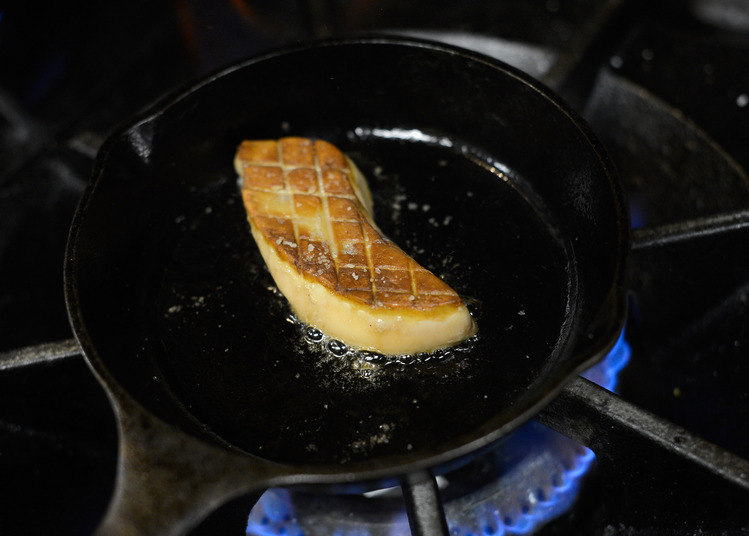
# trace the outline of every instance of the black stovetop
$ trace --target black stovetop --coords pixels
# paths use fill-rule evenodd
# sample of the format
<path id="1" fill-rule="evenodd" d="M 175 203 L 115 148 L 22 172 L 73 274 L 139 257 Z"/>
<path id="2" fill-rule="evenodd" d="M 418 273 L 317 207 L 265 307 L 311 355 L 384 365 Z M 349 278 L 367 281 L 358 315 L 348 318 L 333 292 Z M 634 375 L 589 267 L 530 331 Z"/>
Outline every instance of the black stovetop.
<path id="1" fill-rule="evenodd" d="M 103 514 L 113 487 L 117 452 L 115 423 L 106 399 L 72 343 L 62 295 L 62 261 L 68 226 L 99 146 L 114 127 L 163 94 L 231 62 L 283 44 L 358 33 L 383 32 L 440 40 L 474 49 L 516 65 L 561 93 L 588 121 L 614 158 L 629 199 L 634 236 L 629 278 L 630 310 L 626 335 L 632 349 L 631 361 L 619 376 L 619 397 L 603 398 L 591 415 L 602 425 L 630 424 L 612 436 L 586 438 L 598 456 L 572 509 L 540 530 L 542 534 L 748 534 L 747 504 L 749 443 L 749 180 L 744 169 L 749 167 L 749 4 L 736 0 L 703 0 L 656 2 L 601 0 L 374 2 L 335 0 L 226 1 L 188 0 L 102 3 L 75 1 L 66 3 L 31 1 L 0 6 L 0 247 L 0 534 L 90 534 Z M 245 525 L 249 507 L 240 500 L 224 508 L 194 533 L 232 533 L 231 527 Z M 669 422 L 685 429 L 687 435 L 668 436 Z M 588 405 L 598 391 L 575 391 Z M 658 459 L 656 443 L 677 457 Z M 557 406 L 578 400 L 570 395 Z"/>

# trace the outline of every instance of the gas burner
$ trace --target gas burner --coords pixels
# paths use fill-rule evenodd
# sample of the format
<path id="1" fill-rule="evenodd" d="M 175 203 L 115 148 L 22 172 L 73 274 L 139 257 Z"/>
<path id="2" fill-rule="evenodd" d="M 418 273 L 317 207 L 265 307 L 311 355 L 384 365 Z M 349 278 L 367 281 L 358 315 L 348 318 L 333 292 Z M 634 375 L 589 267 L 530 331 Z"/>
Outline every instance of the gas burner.
<path id="1" fill-rule="evenodd" d="M 462 467 L 437 477 L 451 536 L 465 536 L 515 534 L 531 534 L 569 510 L 575 502 L 584 477 L 596 457 L 591 450 L 535 421 L 531 421 L 516 431 L 492 451 Z M 268 490 L 251 511 L 246 532 L 248 536 L 286 535 L 291 536 L 411 536 L 400 486 L 354 495 L 330 495 L 310 494 L 280 489 Z M 609 390 L 615 391 L 618 373 L 626 366 L 630 356 L 630 348 L 622 333 L 615 346 L 601 362 L 585 372 L 583 376 Z"/>

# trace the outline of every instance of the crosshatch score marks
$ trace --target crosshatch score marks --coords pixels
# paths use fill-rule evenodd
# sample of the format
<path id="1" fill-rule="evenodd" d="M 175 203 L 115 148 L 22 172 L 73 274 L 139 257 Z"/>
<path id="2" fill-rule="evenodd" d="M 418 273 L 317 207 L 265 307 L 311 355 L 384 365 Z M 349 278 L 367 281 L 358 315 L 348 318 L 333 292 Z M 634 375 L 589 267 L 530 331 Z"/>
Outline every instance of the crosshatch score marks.
<path id="1" fill-rule="evenodd" d="M 363 200 L 361 188 L 357 183 L 354 169 L 343 153 L 331 144 L 321 140 L 290 137 L 277 140 L 243 141 L 239 148 L 237 158 L 241 163 L 242 195 L 251 221 L 282 258 L 295 265 L 300 272 L 312 277 L 325 286 L 354 300 L 373 306 L 422 309 L 461 303 L 459 296 L 447 285 L 412 259 L 378 231 Z"/>

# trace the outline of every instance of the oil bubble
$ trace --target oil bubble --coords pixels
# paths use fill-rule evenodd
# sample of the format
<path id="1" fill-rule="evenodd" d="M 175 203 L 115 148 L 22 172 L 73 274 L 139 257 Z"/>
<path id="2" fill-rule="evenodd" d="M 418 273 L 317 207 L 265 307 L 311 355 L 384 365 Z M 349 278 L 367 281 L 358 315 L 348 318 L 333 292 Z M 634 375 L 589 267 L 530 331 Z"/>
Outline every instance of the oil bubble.
<path id="1" fill-rule="evenodd" d="M 332 339 L 328 343 L 328 348 L 332 354 L 340 357 L 344 355 L 348 352 L 348 347 L 340 341 Z"/>
<path id="2" fill-rule="evenodd" d="M 471 317 L 475 319 L 479 319 L 481 315 L 482 304 L 479 300 L 471 298 L 464 298 L 464 301 Z"/>
<path id="3" fill-rule="evenodd" d="M 445 356 L 445 351 L 441 349 L 437 349 L 431 353 L 426 356 L 424 360 L 426 361 L 435 360 L 442 360 Z"/>
<path id="4" fill-rule="evenodd" d="M 308 327 L 305 334 L 307 339 L 312 342 L 321 342 L 324 337 L 323 333 L 317 329 L 312 327 Z"/>
<path id="5" fill-rule="evenodd" d="M 358 357 L 367 362 L 374 363 L 379 363 L 385 360 L 386 356 L 375 352 L 367 351 L 358 351 Z"/>

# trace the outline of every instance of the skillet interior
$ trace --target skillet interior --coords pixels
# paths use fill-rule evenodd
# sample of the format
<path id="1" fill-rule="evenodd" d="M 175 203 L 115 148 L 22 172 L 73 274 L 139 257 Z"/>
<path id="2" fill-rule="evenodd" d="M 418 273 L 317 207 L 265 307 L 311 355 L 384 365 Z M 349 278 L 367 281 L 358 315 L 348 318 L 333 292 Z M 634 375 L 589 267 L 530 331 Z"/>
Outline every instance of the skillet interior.
<path id="1" fill-rule="evenodd" d="M 583 134 L 555 104 L 509 73 L 452 51 L 420 45 L 362 43 L 300 50 L 235 69 L 177 100 L 112 141 L 99 159 L 98 176 L 80 216 L 73 273 L 82 320 L 101 360 L 95 362 L 148 409 L 168 421 L 199 434 L 270 459 L 297 462 L 328 463 L 386 457 L 406 453 L 418 456 L 451 448 L 512 420 L 551 390 L 582 363 L 575 362 L 574 344 L 607 298 L 619 275 L 622 251 L 621 205 L 600 158 Z M 442 276 L 463 295 L 478 300 L 479 337 L 468 352 L 434 363 L 377 367 L 367 378 L 346 360 L 325 355 L 305 342 L 299 327 L 288 322 L 286 304 L 267 288 L 272 285 L 248 233 L 231 165 L 234 148 L 242 138 L 274 138 L 289 134 L 320 137 L 337 144 L 359 163 L 375 192 L 376 219 L 384 231 L 420 262 Z"/>
<path id="2" fill-rule="evenodd" d="M 234 180 L 216 184 L 215 189 L 204 193 L 186 212 L 173 255 L 169 259 L 155 310 L 147 313 L 157 321 L 153 338 L 161 341 L 164 349 L 155 354 L 162 375 L 195 416 L 226 440 L 248 451 L 286 461 L 335 462 L 437 445 L 480 426 L 499 409 L 520 397 L 559 342 L 568 296 L 565 250 L 524 198 L 494 174 L 469 159 L 444 148 L 382 139 L 343 143 L 371 177 L 380 227 L 426 266 L 444 277 L 461 295 L 474 297 L 480 332 L 476 339 L 445 355 L 417 356 L 413 364 L 401 364 L 389 357 L 372 366 L 353 356 L 337 357 L 322 344 L 306 343 L 304 327 L 287 322 L 290 311 L 284 299 L 268 289 L 274 285 L 249 234 Z M 375 181 L 374 167 L 380 163 L 383 170 Z M 400 209 L 393 209 L 393 199 L 399 199 Z"/>

